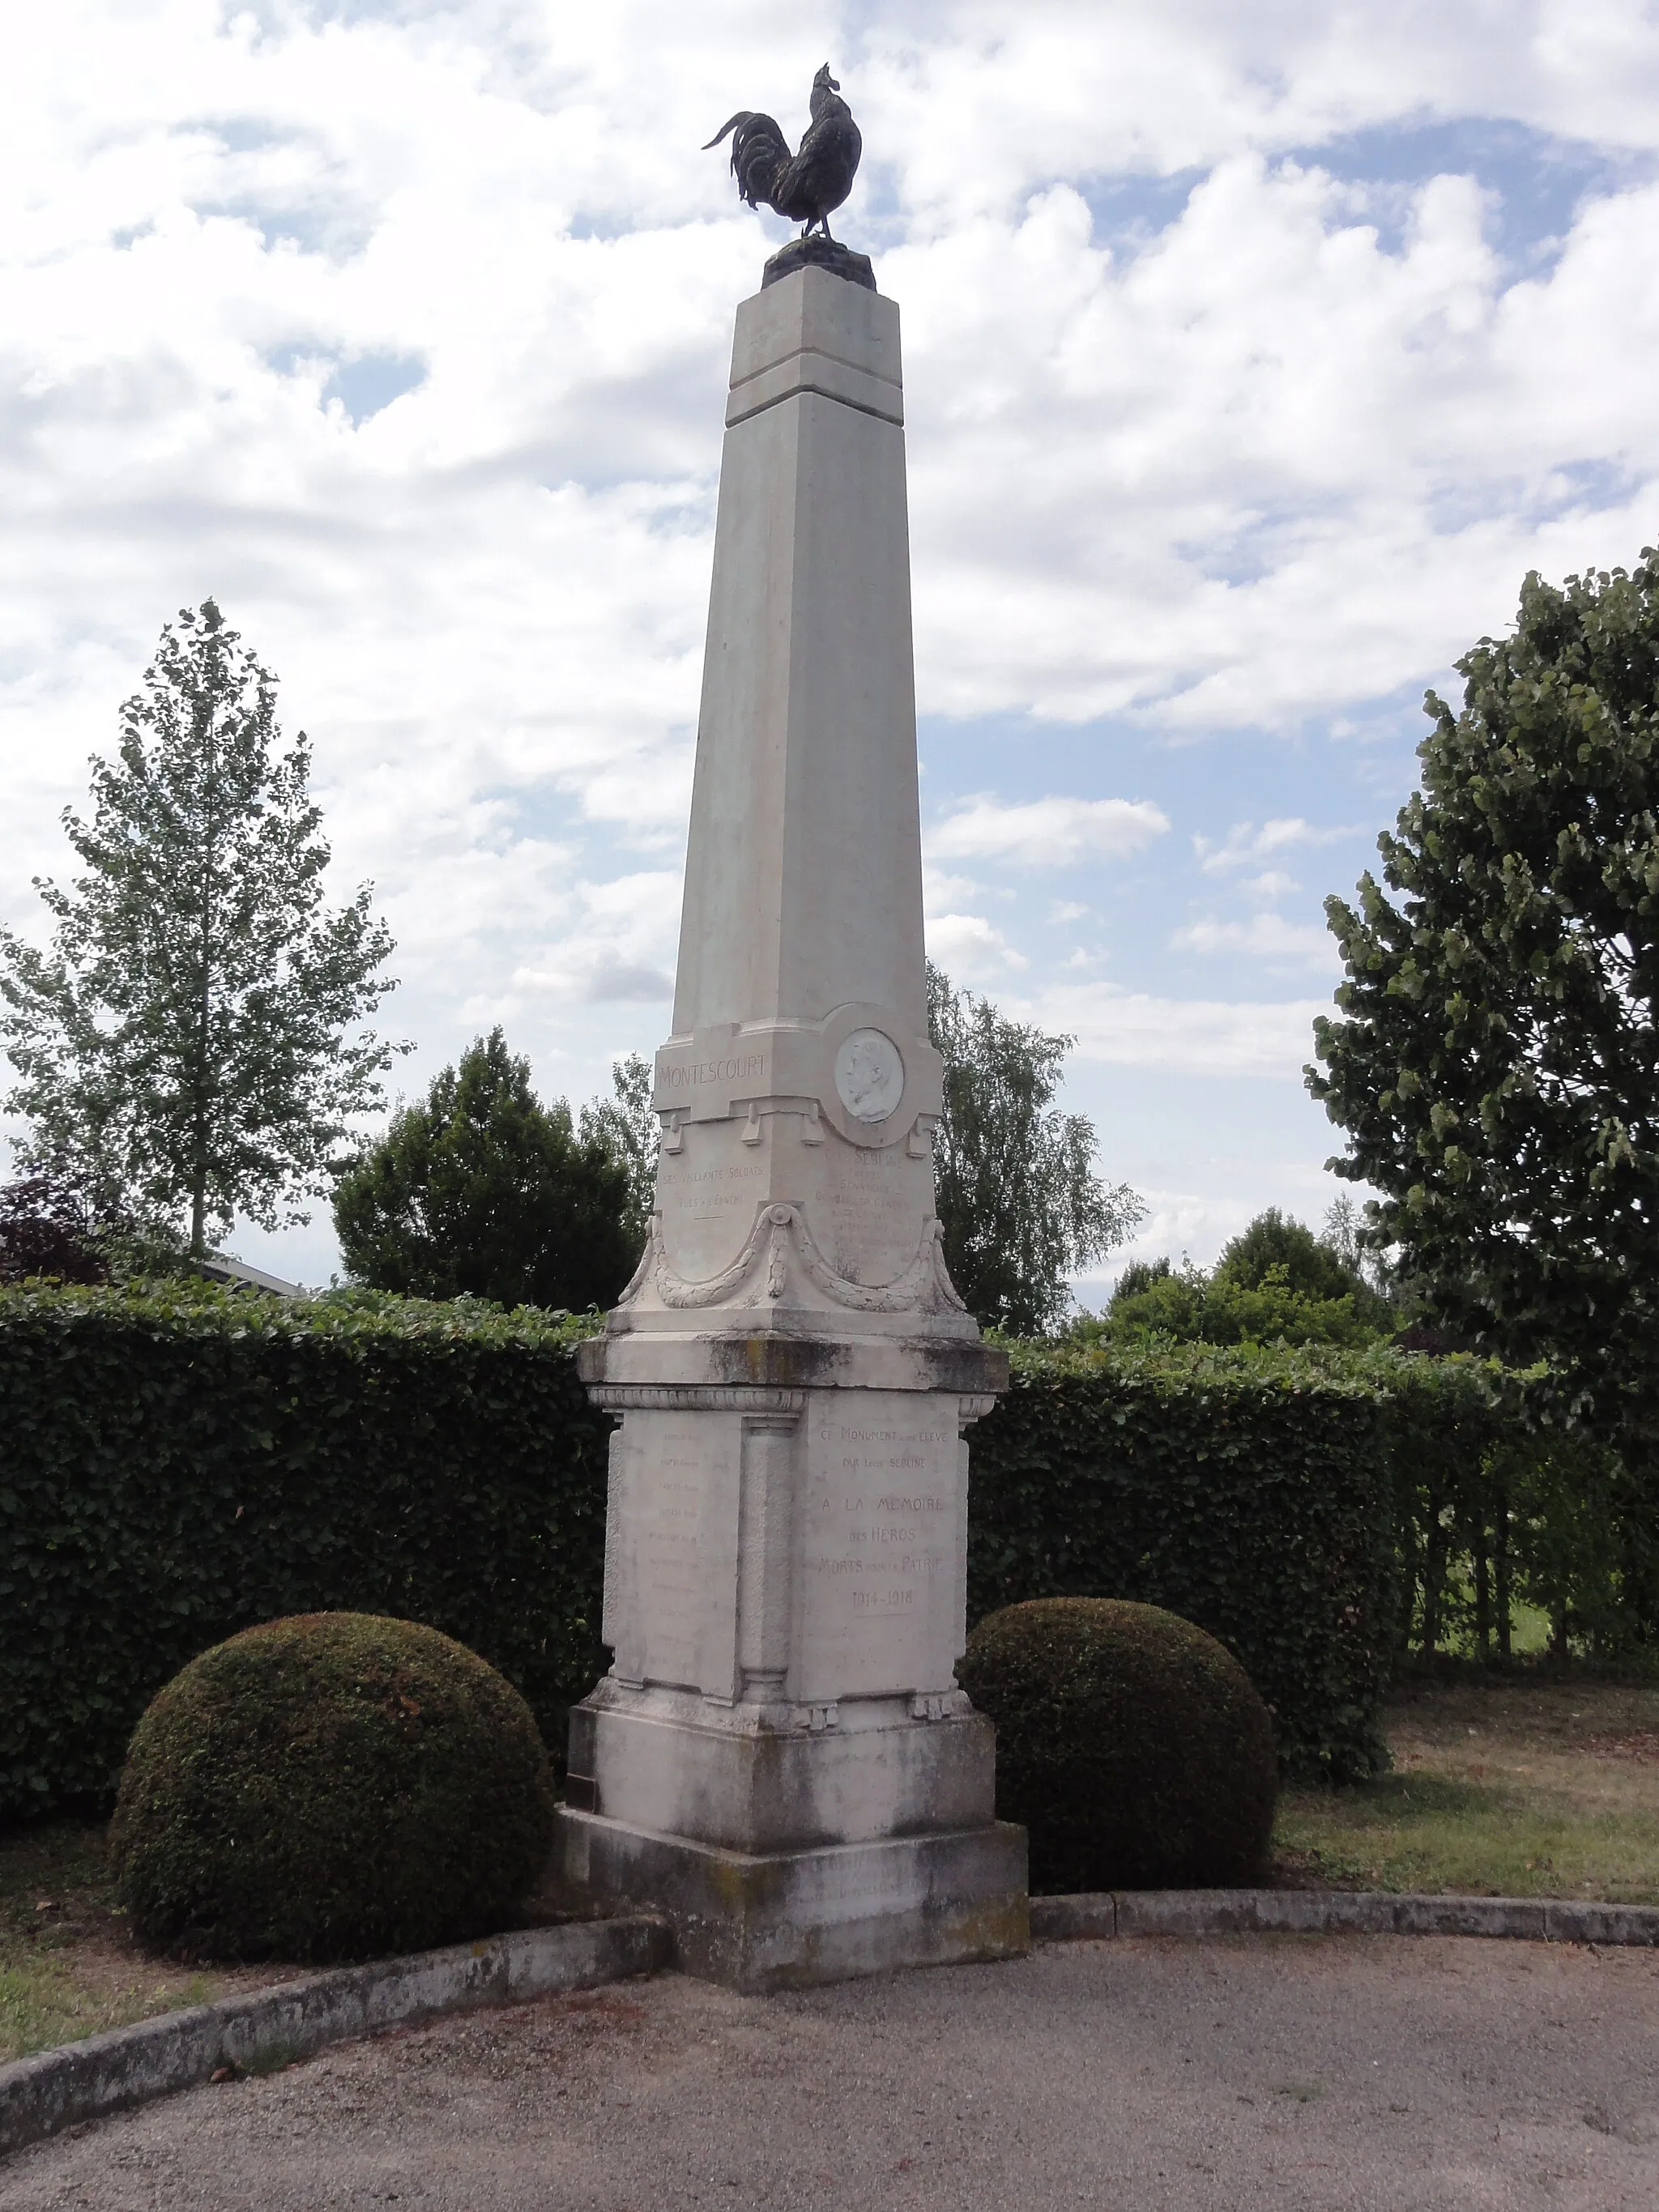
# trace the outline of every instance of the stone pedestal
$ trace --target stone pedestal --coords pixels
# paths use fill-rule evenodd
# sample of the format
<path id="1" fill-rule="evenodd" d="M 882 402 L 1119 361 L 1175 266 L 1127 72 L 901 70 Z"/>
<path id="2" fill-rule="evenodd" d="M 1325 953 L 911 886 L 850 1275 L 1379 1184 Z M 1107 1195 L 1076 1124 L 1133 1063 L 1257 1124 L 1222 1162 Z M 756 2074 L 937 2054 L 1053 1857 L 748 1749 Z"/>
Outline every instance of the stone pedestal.
<path id="1" fill-rule="evenodd" d="M 927 1036 L 898 324 L 893 302 L 819 264 L 781 275 L 738 313 L 672 1034 L 657 1057 L 658 1208 L 638 1273 L 581 1362 L 596 1401 L 620 1417 L 612 1448 L 603 1632 L 614 1668 L 573 1716 L 563 1853 L 571 1878 L 668 1911 L 687 1964 L 750 1988 L 840 1977 L 896 1965 L 1006 1956 L 1026 1947 L 1024 1834 L 994 1820 L 993 1733 L 953 1681 L 964 1638 L 968 1429 L 1006 1382 L 1006 1357 L 983 1346 L 948 1279 L 934 1212 L 931 1139 L 941 1105 L 941 1065 Z"/>

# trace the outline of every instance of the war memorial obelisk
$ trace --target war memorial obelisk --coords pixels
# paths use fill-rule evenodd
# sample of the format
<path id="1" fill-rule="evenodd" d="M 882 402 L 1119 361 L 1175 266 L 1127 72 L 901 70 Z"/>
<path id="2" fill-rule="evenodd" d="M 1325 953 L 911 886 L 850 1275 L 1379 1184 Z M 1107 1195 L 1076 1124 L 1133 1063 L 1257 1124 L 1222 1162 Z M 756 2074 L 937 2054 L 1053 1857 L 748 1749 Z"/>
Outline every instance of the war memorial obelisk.
<path id="1" fill-rule="evenodd" d="M 953 1681 L 964 1638 L 968 1429 L 1006 1382 L 1006 1356 L 984 1346 L 947 1278 L 934 1206 L 931 1133 L 941 1109 L 941 1064 L 927 1040 L 898 313 L 858 257 L 807 239 L 774 258 L 762 290 L 737 312 L 672 1036 L 657 1054 L 655 1104 L 663 1131 L 651 1237 L 637 1274 L 581 1358 L 594 1401 L 613 1413 L 603 1627 L 613 1668 L 573 1714 L 562 1853 L 568 1878 L 666 1912 L 687 1967 L 750 1989 L 836 1978 L 900 1965 L 1006 1957 L 1027 1945 L 1024 1832 L 994 1820 L 993 1730 Z"/>

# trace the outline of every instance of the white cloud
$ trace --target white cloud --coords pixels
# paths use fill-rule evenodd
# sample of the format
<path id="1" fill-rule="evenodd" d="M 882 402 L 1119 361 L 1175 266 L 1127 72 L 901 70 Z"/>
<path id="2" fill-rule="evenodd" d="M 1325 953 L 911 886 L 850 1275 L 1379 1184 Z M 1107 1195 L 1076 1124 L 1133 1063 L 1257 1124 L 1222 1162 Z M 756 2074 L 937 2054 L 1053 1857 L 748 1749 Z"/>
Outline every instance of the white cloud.
<path id="1" fill-rule="evenodd" d="M 929 916 L 927 924 L 927 954 L 959 984 L 1002 977 L 1028 967 L 1027 958 L 1011 945 L 1006 937 L 982 917 L 961 913 Z"/>
<path id="2" fill-rule="evenodd" d="M 1194 851 L 1205 873 L 1224 874 L 1272 859 L 1296 848 L 1316 848 L 1346 840 L 1356 833 L 1351 829 L 1341 827 L 1318 828 L 1301 817 L 1277 817 L 1258 824 L 1249 821 L 1232 825 L 1224 840 L 1218 842 L 1199 835 L 1193 838 Z M 1257 879 L 1261 882 L 1272 880 L 1269 877 Z"/>
<path id="3" fill-rule="evenodd" d="M 933 827 L 926 837 L 929 854 L 939 858 L 1000 860 L 1021 866 L 1048 868 L 1072 866 L 1085 860 L 1119 859 L 1133 854 L 1170 829 L 1168 818 L 1158 807 L 1147 802 L 1054 797 L 1009 804 L 981 794 Z"/>
<path id="4" fill-rule="evenodd" d="M 1240 879 L 1238 889 L 1246 895 L 1266 903 L 1275 902 L 1301 888 L 1297 880 L 1283 871 L 1267 870 L 1258 875 Z"/>
<path id="5" fill-rule="evenodd" d="M 574 887 L 562 918 L 563 925 L 538 957 L 520 966 L 512 975 L 511 987 L 518 993 L 550 994 L 555 1000 L 579 998 L 590 1003 L 635 1002 L 649 1004 L 669 999 L 672 994 L 673 924 L 678 918 L 680 877 L 665 872 L 644 872 Z"/>
<path id="6" fill-rule="evenodd" d="M 1277 1162 L 1266 1177 L 1257 1170 L 1244 1189 L 1235 1181 L 1229 1191 L 1163 1188 L 1150 1185 L 1139 1190 L 1148 1212 L 1133 1238 L 1111 1254 L 1107 1262 L 1073 1283 L 1074 1294 L 1081 1306 L 1096 1310 L 1104 1307 L 1122 1270 L 1133 1261 L 1169 1258 L 1177 1266 L 1186 1258 L 1200 1267 L 1212 1266 L 1226 1242 L 1243 1231 L 1266 1204 L 1277 1203 L 1317 1230 L 1336 1188 L 1331 1178 L 1296 1174 Z"/>
<path id="7" fill-rule="evenodd" d="M 1084 1304 L 1103 1305 L 1123 1268 L 1133 1261 L 1169 1257 L 1178 1266 L 1184 1256 L 1209 1258 L 1216 1245 L 1244 1229 L 1253 1214 L 1249 1200 L 1219 1200 L 1206 1193 L 1151 1188 L 1139 1192 L 1148 1211 L 1133 1237 L 1113 1252 L 1106 1265 L 1078 1282 L 1078 1295 Z"/>
<path id="8" fill-rule="evenodd" d="M 944 780 L 932 860 L 1048 869 L 1145 852 L 1167 821 L 1149 802 L 1045 799 L 1054 725 L 1110 716 L 1137 741 L 1370 721 L 1510 614 L 1519 577 L 1625 559 L 1658 537 L 1659 23 L 1632 0 L 1402 0 L 1387 10 L 1288 0 L 1254 11 L 1206 0 L 830 4 L 781 20 L 751 0 L 623 0 L 585 12 L 538 0 L 455 0 L 395 14 L 276 0 L 239 12 L 212 0 L 63 0 L 9 23 L 0 151 L 0 918 L 37 927 L 30 873 L 65 869 L 58 809 L 78 799 L 170 610 L 212 592 L 282 678 L 284 723 L 310 729 L 342 888 L 371 876 L 399 940 L 395 1021 L 435 1064 L 495 1018 L 574 1094 L 598 1085 L 610 1054 L 660 1034 L 660 1001 L 593 994 L 653 988 L 672 970 L 732 313 L 782 227 L 741 209 L 708 135 L 740 100 L 799 125 L 812 69 L 834 53 L 866 135 L 866 172 L 842 222 L 903 305 L 920 706 L 930 717 L 1018 716 L 1018 740 L 958 779 L 1000 792 L 953 805 Z M 1307 1011 L 1044 981 L 1012 895 L 999 933 L 971 877 L 929 872 L 934 951 L 982 985 L 1019 976 L 1036 1003 L 1072 1003 L 1103 1061 L 1231 1073 L 1288 1071 L 1306 1057 Z M 1548 133 L 1513 156 L 1537 174 L 1585 165 L 1555 245 L 1518 258 L 1499 239 L 1493 195 L 1457 153 L 1413 182 L 1353 180 L 1354 136 L 1447 121 Z M 1200 860 L 1259 902 L 1287 896 L 1286 854 L 1340 835 L 1291 817 L 1240 824 Z M 1188 957 L 1311 958 L 1313 933 L 1268 916 L 1190 924 Z M 1166 939 L 1166 915 L 1113 945 L 1115 974 Z"/>
<path id="9" fill-rule="evenodd" d="M 1557 259 L 1521 282 L 1486 238 L 1487 199 L 1472 179 L 1447 174 L 1416 187 L 1396 246 L 1352 185 L 1320 170 L 1241 152 L 1217 162 L 1175 222 L 1134 252 L 1103 241 L 1080 190 L 1058 184 L 1008 219 L 981 218 L 901 256 L 915 368 L 919 636 L 923 695 L 952 711 L 1133 715 L 1176 733 L 1282 725 L 1417 684 L 1510 612 L 1518 577 L 1531 565 L 1551 574 L 1634 550 L 1659 526 L 1659 430 L 1644 396 L 1659 319 L 1659 189 L 1638 184 L 1586 199 Z"/>
<path id="10" fill-rule="evenodd" d="M 696 12 L 635 0 L 591 14 L 461 4 L 404 22 L 287 3 L 228 20 L 208 0 L 157 0 L 137 13 L 69 0 L 20 26 L 9 49 L 0 252 L 5 375 L 22 408 L 0 444 L 8 541 L 0 550 L 0 732 L 29 730 L 16 817 L 29 860 L 169 605 L 216 587 L 301 698 L 326 763 L 354 783 L 390 720 L 406 747 L 443 756 L 458 796 L 495 777 L 566 793 L 574 813 L 671 846 L 683 818 L 729 311 L 752 278 L 764 236 L 701 142 L 743 83 L 780 106 L 825 41 L 856 50 L 848 73 L 892 214 L 859 188 L 848 220 L 886 229 L 881 278 L 906 311 L 921 698 L 933 711 L 1140 714 L 1178 731 L 1282 719 L 1407 683 L 1504 614 L 1525 566 L 1554 569 L 1659 533 L 1659 435 L 1648 398 L 1659 277 L 1656 193 L 1636 180 L 1589 193 L 1558 259 L 1519 282 L 1486 241 L 1486 201 L 1455 174 L 1383 195 L 1408 218 L 1391 245 L 1362 188 L 1284 155 L 1395 118 L 1493 114 L 1615 145 L 1655 145 L 1656 29 L 1638 10 L 1506 7 L 1501 67 L 1486 21 L 1422 4 L 1337 18 L 1311 0 L 1246 18 L 1201 1 L 1116 0 L 1086 23 L 1059 0 L 992 20 L 979 5 L 896 6 L 860 32 L 832 9 L 779 32 L 738 0 Z M 1084 188 L 1190 168 L 1205 173 L 1174 222 L 1116 240 Z M 422 380 L 356 424 L 330 396 L 344 364 L 408 362 Z M 1036 820 L 988 856 L 1048 852 Z M 1077 822 L 1055 832 L 1067 854 L 1100 849 Z M 995 823 L 956 818 L 950 836 L 992 837 Z M 1614 489 L 1586 489 L 1589 463 L 1613 471 Z"/>
<path id="11" fill-rule="evenodd" d="M 923 878 L 924 909 L 929 915 L 963 905 L 983 895 L 984 886 L 969 877 L 940 870 L 932 865 L 924 856 Z"/>
<path id="12" fill-rule="evenodd" d="M 1107 984 L 1054 983 L 1025 1000 L 1022 1011 L 1049 1030 L 1073 1035 L 1079 1057 L 1117 1066 L 1209 1075 L 1297 1078 L 1312 1057 L 1311 1024 L 1316 1015 L 1329 1012 L 1328 999 L 1266 1003 L 1170 999 L 1123 990 Z"/>
<path id="13" fill-rule="evenodd" d="M 673 979 L 661 970 L 642 963 L 625 963 L 612 957 L 598 962 L 590 975 L 585 995 L 593 1002 L 636 1000 L 653 1003 L 671 1000 L 673 994 Z"/>
<path id="14" fill-rule="evenodd" d="M 1323 928 L 1290 922 L 1279 914 L 1266 911 L 1243 921 L 1200 920 L 1176 930 L 1170 939 L 1173 950 L 1198 954 L 1231 953 L 1245 955 L 1273 964 L 1294 964 L 1320 968 L 1334 967 L 1337 957 L 1333 939 Z"/>

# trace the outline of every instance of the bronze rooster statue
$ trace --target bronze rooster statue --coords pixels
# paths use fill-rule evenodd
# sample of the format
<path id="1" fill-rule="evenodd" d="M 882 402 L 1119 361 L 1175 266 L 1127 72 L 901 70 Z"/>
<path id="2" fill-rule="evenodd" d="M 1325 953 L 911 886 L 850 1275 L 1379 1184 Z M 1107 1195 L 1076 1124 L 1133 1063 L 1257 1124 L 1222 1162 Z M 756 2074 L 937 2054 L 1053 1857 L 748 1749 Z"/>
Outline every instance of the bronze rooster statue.
<path id="1" fill-rule="evenodd" d="M 817 228 L 830 240 L 828 216 L 848 198 L 861 155 L 861 136 L 827 64 L 817 71 L 811 94 L 811 124 L 793 155 L 778 124 L 770 115 L 746 110 L 736 112 L 702 150 L 708 150 L 734 132 L 731 163 L 742 198 L 751 207 L 764 203 L 787 219 L 804 222 L 803 238 Z"/>

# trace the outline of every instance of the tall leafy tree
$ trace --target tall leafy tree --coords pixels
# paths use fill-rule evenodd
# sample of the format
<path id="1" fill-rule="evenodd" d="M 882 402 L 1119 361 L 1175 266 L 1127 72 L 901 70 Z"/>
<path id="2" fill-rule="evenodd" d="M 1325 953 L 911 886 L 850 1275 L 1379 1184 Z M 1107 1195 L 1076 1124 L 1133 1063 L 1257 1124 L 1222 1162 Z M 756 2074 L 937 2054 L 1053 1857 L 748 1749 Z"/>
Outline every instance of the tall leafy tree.
<path id="1" fill-rule="evenodd" d="M 1214 1271 L 1218 1280 L 1234 1283 L 1244 1289 L 1258 1289 L 1272 1277 L 1293 1294 L 1319 1299 L 1370 1295 L 1362 1279 L 1330 1243 L 1320 1238 L 1305 1224 L 1272 1206 L 1255 1216 L 1244 1230 L 1224 1244 Z"/>
<path id="2" fill-rule="evenodd" d="M 1320 1238 L 1321 1245 L 1335 1255 L 1344 1267 L 1380 1297 L 1397 1304 L 1403 1302 L 1405 1291 L 1385 1254 L 1371 1247 L 1366 1241 L 1366 1223 L 1362 1205 L 1346 1191 L 1338 1194 L 1326 1211 Z"/>
<path id="3" fill-rule="evenodd" d="M 956 988 L 942 970 L 928 963 L 929 1032 L 945 1062 L 945 1110 L 934 1142 L 938 1207 L 951 1278 L 969 1309 L 981 1321 L 1017 1334 L 1036 1334 L 1057 1326 L 1069 1303 L 1068 1277 L 1124 1239 L 1145 1213 L 1140 1200 L 1127 1186 L 1108 1187 L 1095 1172 L 1097 1139 L 1091 1121 L 1052 1107 L 1072 1039 L 1007 1020 L 991 1002 Z"/>
<path id="4" fill-rule="evenodd" d="M 613 1303 L 638 1256 L 625 1219 L 629 1199 L 628 1170 L 600 1139 L 578 1137 L 563 1100 L 544 1107 L 534 1095 L 528 1061 L 511 1054 L 498 1027 L 437 1076 L 423 1102 L 398 1109 L 386 1130 L 337 1176 L 334 1218 L 348 1269 L 361 1284 L 438 1299 L 467 1293 L 501 1303 L 577 1310 Z"/>
<path id="5" fill-rule="evenodd" d="M 1648 549 L 1637 568 L 1571 578 L 1559 589 L 1528 575 L 1512 637 L 1482 640 L 1457 665 L 1466 682 L 1461 713 L 1429 694 L 1432 731 L 1420 749 L 1421 787 L 1379 842 L 1384 887 L 1367 873 L 1354 906 L 1334 897 L 1326 907 L 1346 969 L 1335 1017 L 1319 1020 L 1310 1087 L 1348 1139 L 1334 1171 L 1374 1188 L 1369 1238 L 1397 1248 L 1401 1266 L 1436 1319 L 1521 1366 L 1547 1358 L 1561 1381 L 1558 1404 L 1595 1431 L 1631 1440 L 1659 1433 L 1659 553 Z"/>
<path id="6" fill-rule="evenodd" d="M 613 1097 L 591 1103 L 582 1108 L 579 1125 L 582 1141 L 605 1146 L 626 1171 L 628 1195 L 623 1214 L 625 1228 L 636 1254 L 643 1249 L 655 1200 L 655 1182 L 660 1129 L 652 1103 L 655 1079 L 652 1063 L 636 1052 L 612 1064 Z"/>
<path id="7" fill-rule="evenodd" d="M 1121 1271 L 1105 1316 L 1079 1316 L 1070 1331 L 1078 1340 L 1143 1342 L 1166 1338 L 1186 1341 L 1361 1345 L 1392 1332 L 1394 1314 L 1336 1245 L 1275 1208 L 1267 1208 L 1227 1243 L 1214 1269 L 1206 1274 L 1185 1258 L 1178 1271 L 1169 1258 L 1133 1263 Z M 1350 1225 L 1346 1216 L 1337 1213 L 1338 1231 Z"/>
<path id="8" fill-rule="evenodd" d="M 331 854 L 307 789 L 311 754 L 304 733 L 284 748 L 276 720 L 276 683 L 210 600 L 166 628 L 141 691 L 124 705 L 118 757 L 93 762 L 91 820 L 66 809 L 64 823 L 84 872 L 67 887 L 36 878 L 55 927 L 48 951 L 0 932 L 0 1030 L 18 1079 L 6 1103 L 33 1124 L 24 1159 L 70 1170 L 103 1211 L 135 1207 L 164 1222 L 184 1217 L 194 1255 L 240 1212 L 264 1227 L 305 1216 L 299 1201 L 319 1190 L 349 1118 L 378 1106 L 390 1048 L 357 1025 L 393 985 L 380 974 L 392 940 L 369 912 L 369 887 L 335 910 L 325 905 L 322 878 Z"/>

